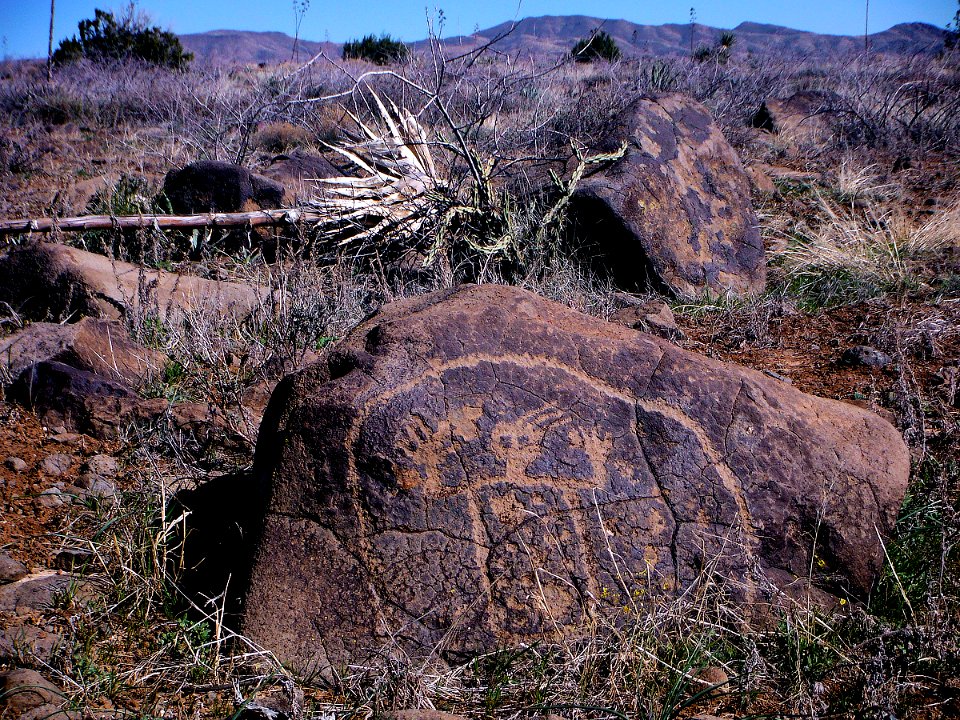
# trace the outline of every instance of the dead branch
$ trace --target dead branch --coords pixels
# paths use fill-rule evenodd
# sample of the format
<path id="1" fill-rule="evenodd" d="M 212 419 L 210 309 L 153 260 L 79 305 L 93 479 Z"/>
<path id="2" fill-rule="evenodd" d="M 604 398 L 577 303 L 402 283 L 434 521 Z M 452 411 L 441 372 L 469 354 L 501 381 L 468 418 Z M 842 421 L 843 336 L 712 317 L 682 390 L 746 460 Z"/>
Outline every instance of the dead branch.
<path id="1" fill-rule="evenodd" d="M 296 208 L 233 213 L 212 213 L 188 215 L 165 215 L 149 214 L 130 216 L 92 215 L 63 218 L 49 218 L 0 220 L 0 236 L 38 232 L 45 233 L 57 231 L 66 232 L 77 232 L 115 229 L 120 230 L 153 228 L 158 229 L 200 229 L 212 227 L 249 227 L 285 225 L 300 222 L 319 222 L 326 218 L 319 213 L 308 209 Z"/>

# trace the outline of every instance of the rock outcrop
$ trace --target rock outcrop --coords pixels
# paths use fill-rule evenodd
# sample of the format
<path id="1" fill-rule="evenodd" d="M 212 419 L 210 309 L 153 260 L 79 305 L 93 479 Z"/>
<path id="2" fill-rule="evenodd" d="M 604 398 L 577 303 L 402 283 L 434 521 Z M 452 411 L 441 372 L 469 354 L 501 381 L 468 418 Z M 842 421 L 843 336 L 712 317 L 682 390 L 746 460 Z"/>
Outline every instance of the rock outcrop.
<path id="1" fill-rule="evenodd" d="M 766 98 L 751 120 L 751 126 L 784 136 L 787 140 L 818 143 L 828 138 L 836 129 L 838 117 L 844 108 L 844 102 L 837 93 L 830 91 L 807 90 L 798 92 L 786 98 Z"/>
<path id="2" fill-rule="evenodd" d="M 214 212 L 237 212 L 282 207 L 284 190 L 281 185 L 265 177 L 254 174 L 241 166 L 231 163 L 210 160 L 196 162 L 179 169 L 170 171 L 164 179 L 163 193 L 168 200 L 174 213 L 183 214 Z"/>
<path id="3" fill-rule="evenodd" d="M 136 388 L 156 375 L 168 359 L 163 353 L 140 346 L 132 342 L 125 327 L 119 323 L 92 318 L 84 318 L 72 324 L 34 322 L 20 332 L 0 340 L 0 381 L 3 377 L 16 378 L 29 366 L 42 361 L 57 361 Z"/>
<path id="4" fill-rule="evenodd" d="M 750 196 L 750 182 L 737 156 L 704 106 L 682 95 L 670 94 L 640 98 L 626 109 L 600 151 L 613 151 L 627 142 L 625 157 L 583 178 L 571 198 L 571 214 L 578 237 L 619 285 L 629 290 L 653 288 L 688 297 L 705 293 L 749 295 L 762 292 L 765 282 L 764 250 Z"/>
<path id="5" fill-rule="evenodd" d="M 221 282 L 140 267 L 60 244 L 47 242 L 34 242 L 10 248 L 0 254 L 0 301 L 8 303 L 23 317 L 37 321 L 74 319 L 85 316 L 118 320 L 129 315 L 153 316 L 163 320 L 174 310 L 216 309 L 219 313 L 245 313 L 269 296 L 266 289 L 237 283 Z"/>
<path id="6" fill-rule="evenodd" d="M 897 431 L 883 419 L 853 406 L 807 395 L 759 373 L 699 356 L 654 337 L 586 316 L 522 290 L 498 286 L 466 286 L 386 306 L 350 333 L 327 359 L 283 380 L 271 399 L 258 441 L 254 473 L 269 499 L 247 586 L 242 631 L 292 664 L 315 666 L 369 660 L 384 646 L 456 656 L 541 639 L 578 627 L 599 604 L 629 605 L 636 592 L 669 595 L 707 581 L 716 590 L 755 608 L 793 596 L 866 595 L 882 562 L 877 533 L 890 531 L 906 489 L 909 454 Z"/>

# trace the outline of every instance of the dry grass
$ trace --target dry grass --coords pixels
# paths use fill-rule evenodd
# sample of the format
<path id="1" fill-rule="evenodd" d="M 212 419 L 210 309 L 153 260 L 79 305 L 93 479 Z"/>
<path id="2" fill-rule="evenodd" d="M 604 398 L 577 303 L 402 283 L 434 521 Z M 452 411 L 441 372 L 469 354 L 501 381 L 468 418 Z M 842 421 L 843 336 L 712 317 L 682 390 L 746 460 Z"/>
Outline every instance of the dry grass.
<path id="1" fill-rule="evenodd" d="M 926 262 L 956 242 L 957 222 L 956 211 L 942 213 L 919 225 L 898 210 L 878 210 L 870 206 L 862 210 L 855 207 L 839 208 L 822 196 L 818 196 L 818 216 L 804 221 L 794 228 L 784 247 L 775 254 L 774 261 L 782 267 L 788 282 L 798 294 L 812 297 L 822 304 L 853 302 L 885 292 L 903 292 L 915 288 L 929 278 Z"/>

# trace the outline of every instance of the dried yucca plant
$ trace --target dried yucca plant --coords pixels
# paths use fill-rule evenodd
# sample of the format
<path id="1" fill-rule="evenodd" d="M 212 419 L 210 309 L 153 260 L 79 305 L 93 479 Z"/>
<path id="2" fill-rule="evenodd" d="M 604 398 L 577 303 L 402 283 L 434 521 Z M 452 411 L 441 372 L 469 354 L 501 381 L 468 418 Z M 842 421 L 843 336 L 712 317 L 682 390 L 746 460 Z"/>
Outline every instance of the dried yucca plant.
<path id="1" fill-rule="evenodd" d="M 455 246 L 478 259 L 520 254 L 517 212 L 511 212 L 511 199 L 500 194 L 492 178 L 493 162 L 485 159 L 459 134 L 451 141 L 425 128 L 413 114 L 367 88 L 377 111 L 377 123 L 372 127 L 350 113 L 360 135 L 347 144 L 327 146 L 350 161 L 364 174 L 360 177 L 348 176 L 317 180 L 325 191 L 309 203 L 309 208 L 320 216 L 318 239 L 353 249 L 358 254 L 395 250 L 415 250 L 423 254 L 424 265 L 430 266 L 436 261 L 449 262 L 449 253 Z M 554 175 L 555 197 L 536 224 L 535 241 L 541 239 L 549 228 L 562 221 L 562 211 L 588 165 L 622 158 L 625 146 L 612 153 L 586 157 L 577 153 L 579 163 L 567 182 Z M 469 168 L 465 180 L 456 181 L 437 168 L 454 166 L 459 162 Z M 443 164 L 434 161 L 431 146 L 452 154 L 451 162 Z"/>
<path id="2" fill-rule="evenodd" d="M 448 187 L 438 173 L 430 151 L 426 132 L 413 115 L 396 107 L 390 100 L 390 111 L 375 92 L 369 91 L 379 111 L 383 127 L 371 128 L 351 113 L 351 117 L 364 136 L 347 145 L 326 145 L 332 150 L 344 156 L 366 174 L 362 177 L 340 177 L 317 180 L 327 187 L 325 193 L 312 201 L 309 206 L 330 219 L 321 225 L 320 238 L 340 238 L 339 245 L 361 244 L 369 240 L 399 232 L 409 235 L 415 235 L 428 219 L 435 218 L 438 207 L 436 200 L 445 194 Z"/>

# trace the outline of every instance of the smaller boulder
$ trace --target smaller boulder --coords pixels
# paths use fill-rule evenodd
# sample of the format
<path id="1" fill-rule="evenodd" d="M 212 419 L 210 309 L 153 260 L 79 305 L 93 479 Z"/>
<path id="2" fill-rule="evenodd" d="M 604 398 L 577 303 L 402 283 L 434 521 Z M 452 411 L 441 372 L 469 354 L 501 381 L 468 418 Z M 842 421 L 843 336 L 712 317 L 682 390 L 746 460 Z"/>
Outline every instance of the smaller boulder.
<path id="1" fill-rule="evenodd" d="M 678 341 L 684 339 L 684 334 L 677 325 L 674 314 L 667 303 L 655 300 L 639 305 L 633 305 L 620 309 L 611 316 L 611 321 L 640 331 L 647 332 L 672 341 Z"/>
<path id="2" fill-rule="evenodd" d="M 57 703 L 63 699 L 63 695 L 59 689 L 34 670 L 16 668 L 0 674 L 0 716 L 16 718 L 21 717 L 28 712 L 40 707 Z"/>
<path id="3" fill-rule="evenodd" d="M 92 318 L 83 318 L 78 323 L 66 324 L 38 322 L 29 325 L 22 331 L 0 341 L 0 362 L 10 377 L 16 377 L 26 368 L 40 361 L 52 360 L 135 386 L 143 383 L 163 367 L 167 359 L 164 354 L 138 345 L 131 340 L 127 331 L 120 323 Z"/>
<path id="4" fill-rule="evenodd" d="M 321 154 L 302 149 L 296 149 L 290 153 L 275 156 L 264 170 L 264 175 L 283 186 L 285 190 L 285 197 L 292 198 L 297 202 L 307 199 L 316 192 L 315 180 L 342 176 L 347 174 L 329 158 Z"/>
<path id="5" fill-rule="evenodd" d="M 860 345 L 849 348 L 842 353 L 840 360 L 841 364 L 854 367 L 858 366 L 865 367 L 883 368 L 893 363 L 893 360 L 891 356 L 873 347 Z"/>
<path id="6" fill-rule="evenodd" d="M 144 268 L 53 242 L 32 242 L 22 245 L 12 246 L 0 253 L 0 302 L 10 303 L 24 318 L 32 320 L 73 320 L 83 315 L 117 320 L 129 317 L 153 317 L 165 322 L 176 311 L 215 310 L 222 314 L 245 314 L 269 297 L 269 290 L 251 285 L 219 281 Z"/>
<path id="7" fill-rule="evenodd" d="M 253 173 L 239 165 L 217 161 L 199 161 L 177 170 L 172 170 L 166 175 L 163 186 L 163 192 L 175 213 L 182 214 L 213 212 L 239 212 L 282 207 L 285 188 L 268 178 Z"/>
<path id="8" fill-rule="evenodd" d="M 73 432 L 79 432 L 101 439 L 115 439 L 120 430 L 131 422 L 151 420 L 163 412 L 168 404 L 162 399 L 142 399 L 126 385 L 56 361 L 43 361 L 25 369 L 11 387 L 12 399 L 34 410 L 44 423 L 51 426 L 61 424 Z"/>
<path id="9" fill-rule="evenodd" d="M 609 134 L 596 148 L 603 153 L 624 153 L 617 161 L 592 166 L 575 188 L 570 199 L 571 226 L 575 237 L 582 242 L 582 251 L 599 272 L 607 274 L 619 288 L 630 291 L 651 289 L 687 298 L 705 293 L 753 296 L 765 288 L 766 272 L 763 243 L 750 199 L 750 183 L 739 158 L 706 107 L 678 93 L 640 97 L 619 113 Z"/>
<path id="10" fill-rule="evenodd" d="M 27 575 L 28 571 L 25 565 L 11 557 L 7 552 L 0 552 L 0 584 L 6 584 L 17 580 Z"/>
<path id="11" fill-rule="evenodd" d="M 172 404 L 162 398 L 143 398 L 127 385 L 56 361 L 43 361 L 26 368 L 9 388 L 10 399 L 33 410 L 47 426 L 63 426 L 67 431 L 81 433 L 100 440 L 114 440 L 123 429 L 132 424 L 154 422 L 164 418 L 177 430 L 188 433 L 205 447 L 212 444 L 247 449 L 252 441 L 237 429 L 238 421 L 244 426 L 249 423 L 250 436 L 255 434 L 262 410 L 255 411 L 240 407 L 241 418 L 227 417 L 220 407 L 206 403 L 188 403 Z M 82 469 L 78 481 L 84 496 L 110 497 L 116 493 L 116 488 L 109 478 L 98 473 L 111 465 L 102 459 Z"/>

